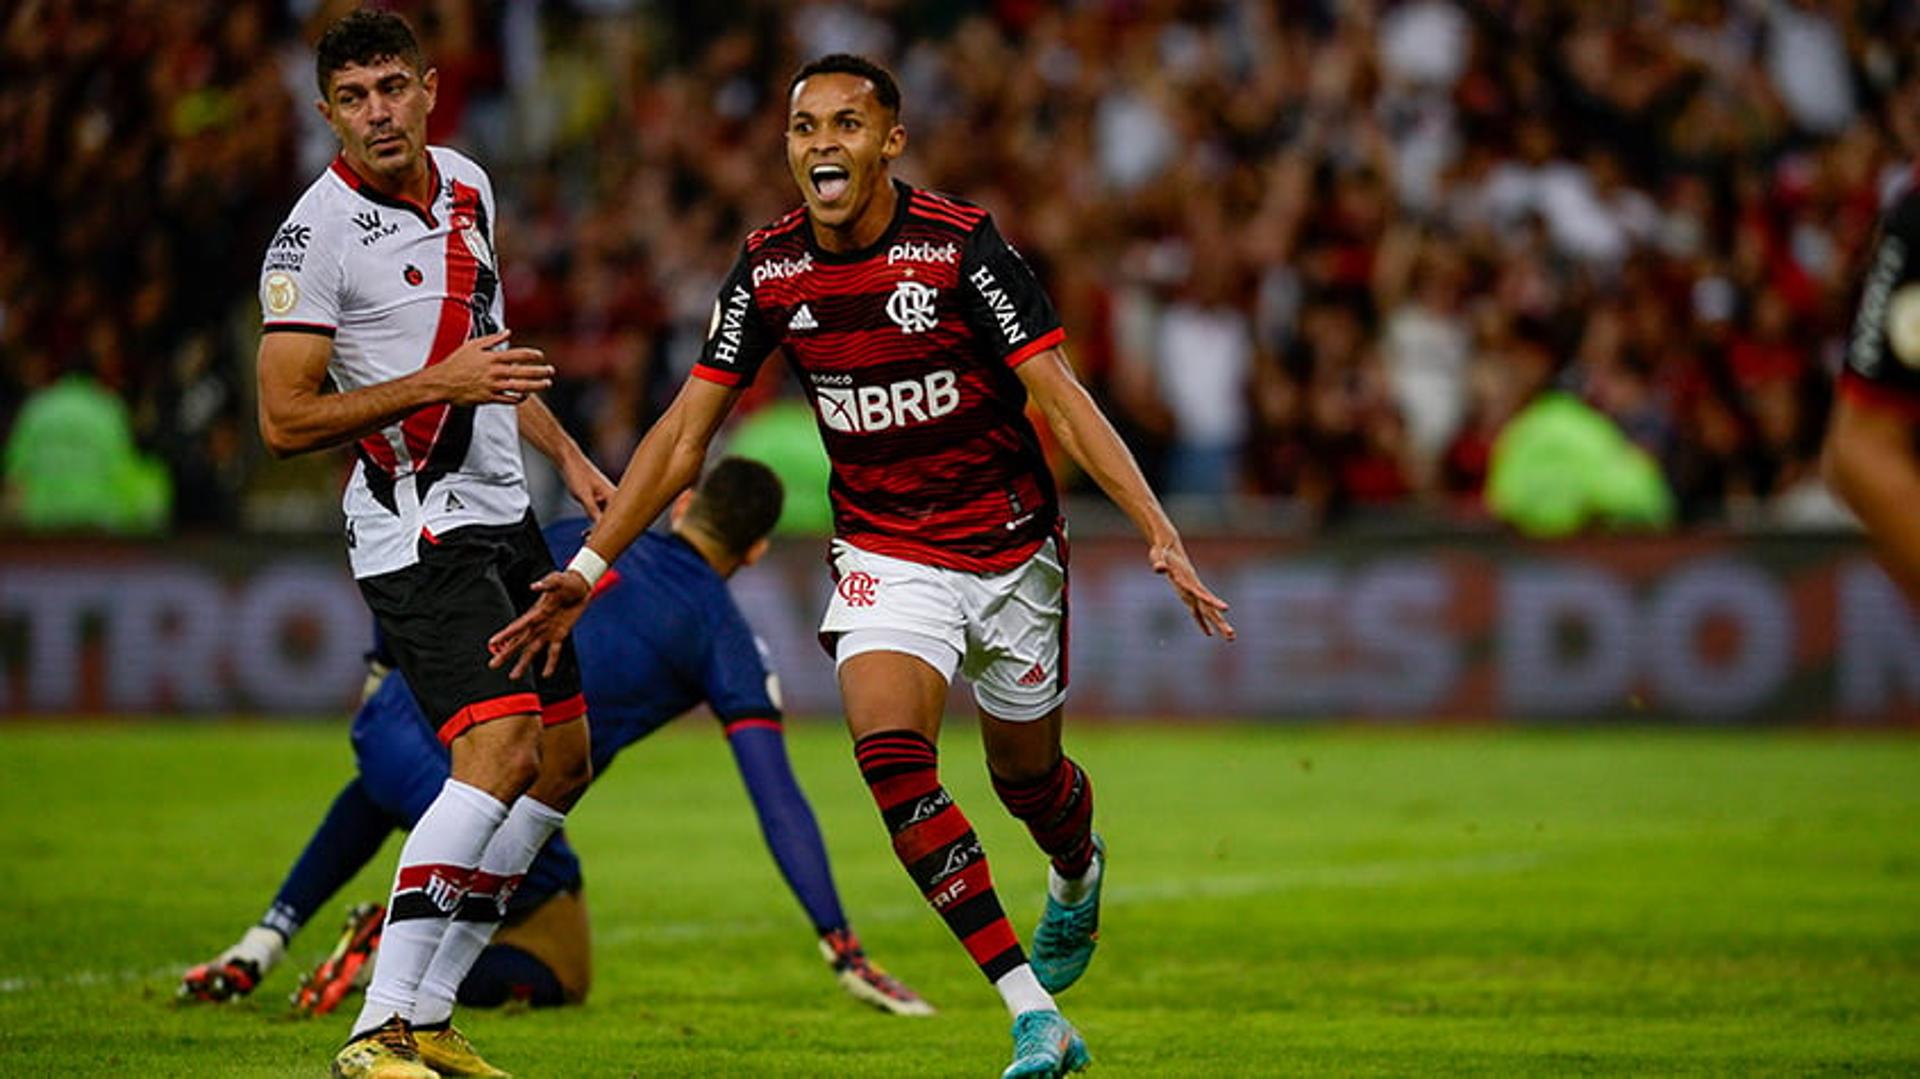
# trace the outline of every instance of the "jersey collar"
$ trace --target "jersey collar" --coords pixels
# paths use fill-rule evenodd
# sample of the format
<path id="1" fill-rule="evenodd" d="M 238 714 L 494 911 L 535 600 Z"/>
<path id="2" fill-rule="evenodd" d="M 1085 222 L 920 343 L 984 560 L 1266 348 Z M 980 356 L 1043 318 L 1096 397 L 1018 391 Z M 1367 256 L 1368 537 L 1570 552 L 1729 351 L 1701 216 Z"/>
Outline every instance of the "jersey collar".
<path id="1" fill-rule="evenodd" d="M 656 534 L 669 543 L 683 559 L 688 559 L 706 574 L 717 577 L 718 573 L 707 559 L 695 545 L 677 532 L 668 531 Z"/>
<path id="2" fill-rule="evenodd" d="M 429 228 L 437 228 L 437 220 L 430 209 L 440 190 L 441 176 L 433 152 L 429 148 L 426 152 L 429 166 L 429 196 L 425 206 L 408 199 L 397 198 L 380 191 L 354 170 L 342 155 L 336 155 L 331 164 L 331 171 L 351 189 L 362 197 L 377 204 L 409 212 L 415 215 Z"/>
<path id="3" fill-rule="evenodd" d="M 810 212 L 804 230 L 807 248 L 815 260 L 826 263 L 850 264 L 866 260 L 887 249 L 901 230 L 908 213 L 912 189 L 907 183 L 895 177 L 892 181 L 897 197 L 895 213 L 887 228 L 876 241 L 866 247 L 846 252 L 829 252 L 818 245 L 811 223 Z"/>

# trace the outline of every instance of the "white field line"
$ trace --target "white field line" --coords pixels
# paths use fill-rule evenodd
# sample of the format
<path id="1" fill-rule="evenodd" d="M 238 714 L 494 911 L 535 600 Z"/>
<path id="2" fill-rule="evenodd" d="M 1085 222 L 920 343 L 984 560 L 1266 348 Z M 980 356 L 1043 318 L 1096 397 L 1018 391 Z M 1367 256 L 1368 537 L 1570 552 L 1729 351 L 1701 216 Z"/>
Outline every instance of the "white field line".
<path id="1" fill-rule="evenodd" d="M 1435 880 L 1521 873 L 1545 862 L 1545 856 L 1535 852 L 1510 851 L 1447 859 L 1418 859 L 1366 862 L 1340 866 L 1306 867 L 1253 874 L 1203 876 L 1136 883 L 1116 883 L 1106 891 L 1104 903 L 1125 906 L 1191 898 L 1229 898 L 1297 891 L 1348 889 Z M 676 940 L 699 939 L 790 928 L 793 918 L 707 920 L 628 924 L 594 929 L 593 936 L 599 945 L 621 945 L 640 940 Z M 0 976 L 0 995 L 130 984 L 173 979 L 199 960 L 185 960 L 165 967 L 111 971 L 77 971 L 55 976 Z M 898 902 L 857 912 L 859 923 L 900 922 L 926 917 L 925 905 Z"/>
<path id="2" fill-rule="evenodd" d="M 144 970 L 128 969 L 117 971 L 77 971 L 50 977 L 30 976 L 14 976 L 0 977 L 0 995 L 58 989 L 85 988 L 133 983 L 166 978 L 176 978 L 194 963 L 188 962 L 181 964 Z"/>

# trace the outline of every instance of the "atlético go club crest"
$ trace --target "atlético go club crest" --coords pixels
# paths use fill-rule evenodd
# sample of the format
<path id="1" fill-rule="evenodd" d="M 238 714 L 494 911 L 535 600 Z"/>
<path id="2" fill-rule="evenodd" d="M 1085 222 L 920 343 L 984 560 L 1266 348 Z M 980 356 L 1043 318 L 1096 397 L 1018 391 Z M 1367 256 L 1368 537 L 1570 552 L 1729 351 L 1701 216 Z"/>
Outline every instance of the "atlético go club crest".
<path id="1" fill-rule="evenodd" d="M 460 233 L 469 251 L 478 262 L 489 270 L 494 270 L 493 252 L 484 234 L 476 227 L 470 224 L 460 229 Z"/>
<path id="2" fill-rule="evenodd" d="M 912 280 L 902 280 L 897 283 L 895 290 L 888 300 L 886 309 L 889 317 L 906 333 L 918 333 L 933 329 L 938 323 L 936 308 L 938 289 Z"/>

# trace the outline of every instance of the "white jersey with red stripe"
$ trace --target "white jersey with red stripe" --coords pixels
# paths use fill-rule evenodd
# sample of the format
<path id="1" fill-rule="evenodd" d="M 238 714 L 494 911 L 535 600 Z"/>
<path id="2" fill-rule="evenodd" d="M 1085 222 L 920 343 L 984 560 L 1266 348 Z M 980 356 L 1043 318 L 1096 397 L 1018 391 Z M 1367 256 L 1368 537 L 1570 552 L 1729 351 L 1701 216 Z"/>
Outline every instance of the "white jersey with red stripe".
<path id="1" fill-rule="evenodd" d="M 338 390 L 349 391 L 402 378 L 443 359 L 469 338 L 503 329 L 504 305 L 492 244 L 495 206 L 490 179 L 476 162 L 448 148 L 428 148 L 432 196 L 425 206 L 375 191 L 340 158 L 308 188 L 269 244 L 259 285 L 265 332 L 319 333 L 333 339 L 328 375 Z M 343 497 L 350 560 L 355 577 L 367 577 L 413 565 L 421 540 L 470 524 L 513 524 L 529 511 L 515 408 L 503 405 L 464 407 L 436 404 L 354 444 L 358 462 Z"/>

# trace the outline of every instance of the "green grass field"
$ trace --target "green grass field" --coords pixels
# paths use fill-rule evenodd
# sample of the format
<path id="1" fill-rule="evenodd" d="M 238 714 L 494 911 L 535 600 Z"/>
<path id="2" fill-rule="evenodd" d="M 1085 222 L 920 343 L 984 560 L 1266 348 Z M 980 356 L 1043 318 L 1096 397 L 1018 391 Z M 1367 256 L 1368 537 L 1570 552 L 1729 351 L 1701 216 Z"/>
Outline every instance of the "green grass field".
<path id="1" fill-rule="evenodd" d="M 1100 958 L 1062 1004 L 1088 1036 L 1098 1076 L 1920 1073 L 1920 739 L 1816 735 L 1103 728 L 1077 731 L 1071 745 L 1093 774 L 1113 859 Z M 722 742 L 706 723 L 687 722 L 630 751 L 581 806 L 570 828 L 586 863 L 596 935 L 597 986 L 587 1007 L 540 1013 L 468 1013 L 462 1023 L 495 1061 L 523 1076 L 991 1076 L 1006 1062 L 1006 1021 L 1000 1005 L 897 868 L 837 727 L 805 724 L 793 734 L 795 761 L 825 828 L 844 899 L 872 954 L 942 1007 L 937 1019 L 904 1021 L 867 1011 L 837 991 L 762 847 Z M 339 726 L 159 725 L 0 728 L 0 1075 L 320 1076 L 349 1019 L 287 1020 L 282 1006 L 297 970 L 330 946 L 338 912 L 323 917 L 249 1002 L 176 1008 L 171 991 L 179 969 L 213 955 L 256 917 L 350 764 Z M 1043 863 L 988 793 L 971 729 L 948 731 L 945 778 L 986 839 L 1001 893 L 1024 936 L 1039 908 Z M 336 906 L 384 894 L 394 843 Z"/>

